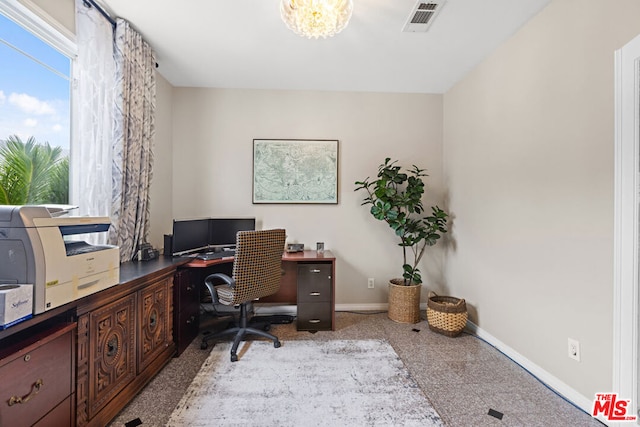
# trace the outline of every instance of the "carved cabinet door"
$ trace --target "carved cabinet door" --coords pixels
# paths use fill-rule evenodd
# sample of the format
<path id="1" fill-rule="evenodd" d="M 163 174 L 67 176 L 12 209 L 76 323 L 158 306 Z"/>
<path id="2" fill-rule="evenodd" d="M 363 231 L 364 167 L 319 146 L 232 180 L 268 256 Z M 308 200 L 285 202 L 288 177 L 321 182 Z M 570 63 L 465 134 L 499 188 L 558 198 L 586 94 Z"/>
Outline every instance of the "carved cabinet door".
<path id="1" fill-rule="evenodd" d="M 132 294 L 103 306 L 79 318 L 78 361 L 78 421 L 81 425 L 84 418 L 90 419 L 99 411 L 130 382 L 136 377 L 135 364 L 135 309 L 136 295 Z M 82 378 L 87 379 L 86 390 L 82 383 Z"/>
<path id="2" fill-rule="evenodd" d="M 168 277 L 139 291 L 139 307 L 138 311 L 140 316 L 138 336 L 138 373 L 142 372 L 150 363 L 168 347 L 173 340 L 172 320 L 172 278 Z"/>

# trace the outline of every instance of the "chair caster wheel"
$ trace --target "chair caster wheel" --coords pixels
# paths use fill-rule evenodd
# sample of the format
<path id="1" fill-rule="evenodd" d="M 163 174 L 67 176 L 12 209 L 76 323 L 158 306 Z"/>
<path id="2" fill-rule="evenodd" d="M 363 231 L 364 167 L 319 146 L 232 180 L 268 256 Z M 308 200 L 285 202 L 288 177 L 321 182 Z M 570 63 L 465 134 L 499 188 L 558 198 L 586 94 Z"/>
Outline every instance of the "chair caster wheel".
<path id="1" fill-rule="evenodd" d="M 204 350 L 208 348 L 208 343 L 205 341 L 203 341 L 200 346 L 201 349 Z"/>
<path id="2" fill-rule="evenodd" d="M 230 362 L 235 362 L 239 359 L 238 358 L 237 354 L 233 353 L 235 354 L 231 354 L 230 360 L 232 361 Z"/>
<path id="3" fill-rule="evenodd" d="M 274 348 L 278 348 L 281 347 L 281 342 L 279 341 L 274 341 Z"/>

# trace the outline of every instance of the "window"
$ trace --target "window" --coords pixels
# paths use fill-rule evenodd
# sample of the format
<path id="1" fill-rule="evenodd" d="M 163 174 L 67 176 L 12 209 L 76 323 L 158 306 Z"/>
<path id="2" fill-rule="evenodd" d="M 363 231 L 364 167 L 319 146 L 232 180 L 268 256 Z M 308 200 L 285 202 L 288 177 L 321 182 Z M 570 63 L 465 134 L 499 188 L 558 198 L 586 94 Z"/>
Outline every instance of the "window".
<path id="1" fill-rule="evenodd" d="M 69 160 L 71 125 L 71 70 L 75 48 L 73 44 L 44 21 L 14 0 L 0 3 L 0 65 L 0 111 L 0 200 L 1 204 L 68 203 L 69 187 Z M 25 176 L 24 169 L 15 163 L 25 161 L 30 167 L 30 176 Z"/>

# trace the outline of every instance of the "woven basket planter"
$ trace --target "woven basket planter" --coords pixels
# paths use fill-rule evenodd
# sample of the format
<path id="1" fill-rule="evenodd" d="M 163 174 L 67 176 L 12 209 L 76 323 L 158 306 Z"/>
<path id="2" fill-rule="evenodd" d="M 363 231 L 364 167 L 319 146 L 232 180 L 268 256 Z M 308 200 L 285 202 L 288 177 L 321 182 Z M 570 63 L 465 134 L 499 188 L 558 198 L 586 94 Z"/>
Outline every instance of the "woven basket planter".
<path id="1" fill-rule="evenodd" d="M 468 316 L 466 304 L 465 300 L 449 296 L 440 296 L 433 294 L 428 297 L 426 313 L 429 327 L 432 331 L 451 337 L 454 337 L 460 334 L 466 325 Z"/>
<path id="2" fill-rule="evenodd" d="M 388 318 L 396 322 L 403 323 L 418 323 L 420 320 L 420 302 L 421 284 L 407 286 L 403 285 L 403 279 L 392 279 L 389 283 L 389 290 L 388 301 L 389 305 L 388 312 Z"/>

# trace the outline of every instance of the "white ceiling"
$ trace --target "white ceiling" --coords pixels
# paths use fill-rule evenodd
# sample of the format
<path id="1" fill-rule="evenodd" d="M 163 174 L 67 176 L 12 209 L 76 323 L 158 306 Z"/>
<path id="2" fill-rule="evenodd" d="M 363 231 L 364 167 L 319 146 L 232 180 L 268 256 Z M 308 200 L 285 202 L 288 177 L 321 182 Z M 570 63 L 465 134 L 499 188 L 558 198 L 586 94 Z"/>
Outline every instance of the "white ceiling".
<path id="1" fill-rule="evenodd" d="M 379 92 L 444 93 L 545 6 L 551 0 L 448 0 L 427 33 L 406 33 L 401 31 L 417 0 L 354 0 L 354 11 L 349 25 L 333 38 L 312 40 L 295 35 L 281 20 L 278 0 L 103 0 L 99 2 L 113 16 L 119 16 L 129 21 L 155 49 L 160 72 L 173 86 L 188 87 L 357 91 Z"/>

